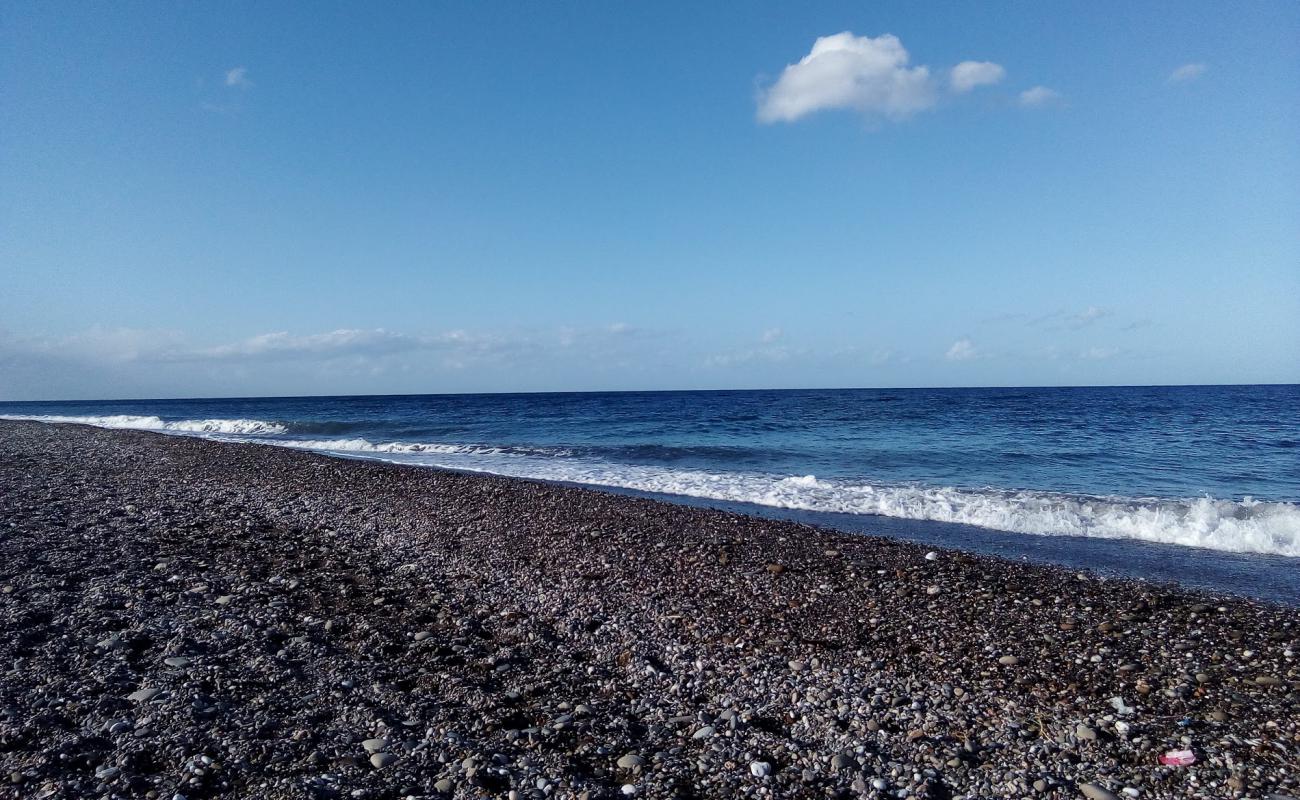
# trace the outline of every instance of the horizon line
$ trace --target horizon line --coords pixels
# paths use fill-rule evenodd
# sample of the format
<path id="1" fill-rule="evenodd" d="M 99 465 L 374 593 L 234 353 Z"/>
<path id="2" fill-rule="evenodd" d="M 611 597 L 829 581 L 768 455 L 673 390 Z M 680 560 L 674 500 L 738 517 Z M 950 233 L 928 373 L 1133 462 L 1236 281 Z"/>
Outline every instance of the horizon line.
<path id="1" fill-rule="evenodd" d="M 233 400 L 290 400 L 356 398 L 433 397 L 513 396 L 584 394 L 723 393 L 768 392 L 889 391 L 926 391 L 945 390 L 952 391 L 986 389 L 1119 389 L 1269 387 L 1300 386 L 1300 382 L 1273 382 L 1219 383 L 1015 385 L 1005 384 L 950 386 L 869 386 L 758 388 L 632 389 L 430 392 L 410 392 L 365 394 L 241 395 L 46 399 L 30 400 L 0 400 L 0 404 L 127 402 L 171 402 Z"/>

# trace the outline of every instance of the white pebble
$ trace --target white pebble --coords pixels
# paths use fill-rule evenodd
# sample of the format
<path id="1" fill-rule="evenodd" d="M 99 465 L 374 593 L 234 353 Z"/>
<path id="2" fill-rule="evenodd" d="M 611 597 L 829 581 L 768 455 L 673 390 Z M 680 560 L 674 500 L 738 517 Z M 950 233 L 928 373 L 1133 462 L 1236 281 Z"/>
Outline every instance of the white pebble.
<path id="1" fill-rule="evenodd" d="M 768 776 L 771 771 L 771 764 L 767 762 L 755 761 L 750 764 L 750 772 L 754 777 L 761 778 Z"/>

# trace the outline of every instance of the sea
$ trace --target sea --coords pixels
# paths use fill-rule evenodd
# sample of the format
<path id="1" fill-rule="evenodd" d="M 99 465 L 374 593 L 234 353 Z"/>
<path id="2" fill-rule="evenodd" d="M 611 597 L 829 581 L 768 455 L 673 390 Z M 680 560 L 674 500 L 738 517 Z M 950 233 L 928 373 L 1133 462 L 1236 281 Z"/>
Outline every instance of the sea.
<path id="1" fill-rule="evenodd" d="M 1022 560 L 1090 570 L 1105 578 L 1127 577 L 1300 606 L 1300 385 L 1248 386 L 810 390 L 424 395 L 0 403 L 0 418 L 76 423 L 291 448 L 338 456 L 576 484 Z"/>

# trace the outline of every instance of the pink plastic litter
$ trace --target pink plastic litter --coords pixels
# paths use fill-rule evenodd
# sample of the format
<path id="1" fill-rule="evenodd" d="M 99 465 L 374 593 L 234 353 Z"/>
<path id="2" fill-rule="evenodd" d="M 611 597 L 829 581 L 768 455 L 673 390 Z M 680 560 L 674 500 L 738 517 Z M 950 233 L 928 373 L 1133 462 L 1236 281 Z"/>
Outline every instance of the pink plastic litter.
<path id="1" fill-rule="evenodd" d="M 1192 750 L 1172 750 L 1159 757 L 1159 763 L 1163 765 L 1172 766 L 1187 766 L 1192 764 L 1196 761 L 1196 757 Z"/>

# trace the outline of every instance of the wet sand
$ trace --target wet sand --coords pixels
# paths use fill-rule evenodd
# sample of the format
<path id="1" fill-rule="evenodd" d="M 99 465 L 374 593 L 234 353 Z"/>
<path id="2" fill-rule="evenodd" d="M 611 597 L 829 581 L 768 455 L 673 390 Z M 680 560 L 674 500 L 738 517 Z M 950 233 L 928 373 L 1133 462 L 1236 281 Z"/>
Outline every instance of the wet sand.
<path id="1" fill-rule="evenodd" d="M 275 448 L 82 427 L 0 422 L 0 797 L 622 797 L 1218 797 L 1300 795 L 1300 612 L 1291 608 L 1129 582 L 577 488 L 339 459 Z M 1191 766 L 1162 766 L 1160 755 L 1187 748 L 1197 760 Z"/>

